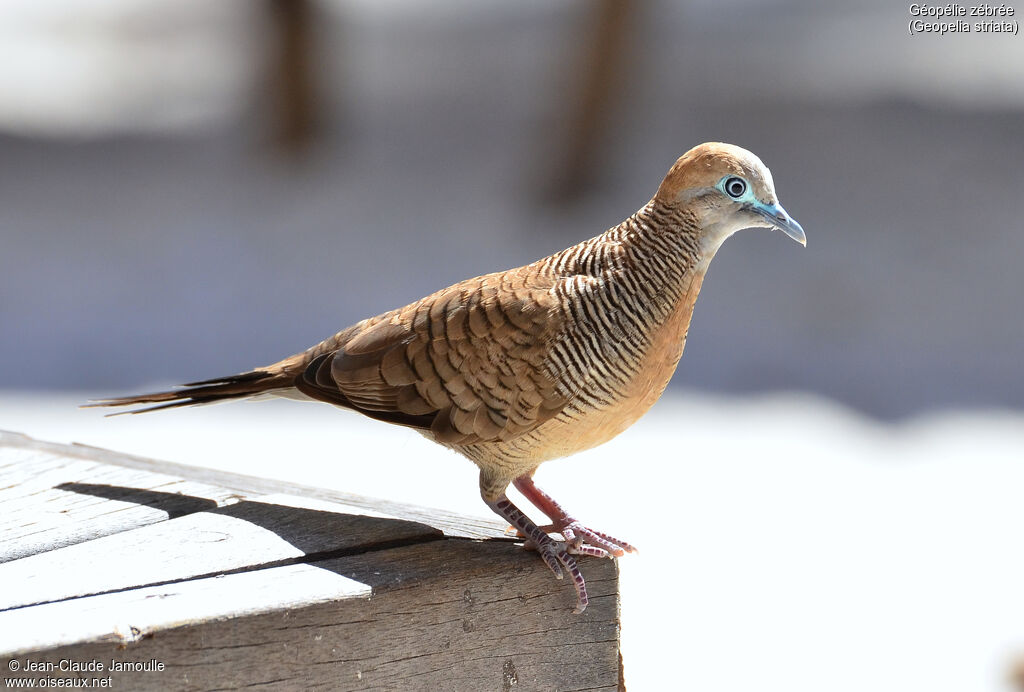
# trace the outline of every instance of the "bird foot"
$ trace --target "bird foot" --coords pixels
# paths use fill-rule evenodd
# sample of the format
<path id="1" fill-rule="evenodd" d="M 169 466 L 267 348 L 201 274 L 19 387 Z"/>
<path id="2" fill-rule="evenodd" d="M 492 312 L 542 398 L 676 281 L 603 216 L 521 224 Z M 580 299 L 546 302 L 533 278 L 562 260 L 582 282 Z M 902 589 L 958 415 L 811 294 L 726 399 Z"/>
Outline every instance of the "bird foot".
<path id="1" fill-rule="evenodd" d="M 528 474 L 514 480 L 515 486 L 527 499 L 552 520 L 552 524 L 545 526 L 537 526 L 503 494 L 494 501 L 485 500 L 490 508 L 508 521 L 513 529 L 526 539 L 524 548 L 536 550 L 558 579 L 562 579 L 566 570 L 573 579 L 578 599 L 575 613 L 582 613 L 589 602 L 584 579 L 573 555 L 585 555 L 602 558 L 616 558 L 628 553 L 638 552 L 636 548 L 624 541 L 587 527 L 571 516 L 549 496 L 536 486 Z M 560 541 L 552 538 L 548 533 L 560 533 L 564 540 Z"/>
<path id="2" fill-rule="evenodd" d="M 495 502 L 488 502 L 489 507 L 508 521 L 517 532 L 526 539 L 525 547 L 536 550 L 558 580 L 562 580 L 567 571 L 573 581 L 577 596 L 577 604 L 573 612 L 578 615 L 583 612 L 589 603 L 585 580 L 573 555 L 574 549 L 568 542 L 557 541 L 553 539 L 510 502 L 507 497 L 502 496 Z"/>
<path id="3" fill-rule="evenodd" d="M 532 539 L 527 541 L 526 546 L 537 551 L 554 574 L 557 579 L 562 580 L 566 571 L 573 581 L 577 594 L 577 604 L 573 612 L 578 615 L 585 610 L 589 603 L 589 598 L 587 592 L 584 578 L 575 559 L 570 555 L 574 550 L 566 543 L 554 540 L 545 534 L 537 541 Z"/>
<path id="4" fill-rule="evenodd" d="M 530 475 L 524 475 L 514 480 L 515 487 L 533 504 L 552 520 L 552 524 L 542 528 L 546 532 L 556 532 L 561 534 L 565 540 L 568 552 L 575 554 L 584 554 L 599 557 L 620 557 L 626 553 L 637 553 L 637 549 L 628 543 L 604 533 L 588 528 L 572 516 L 546 493 L 535 485 Z"/>
<path id="5" fill-rule="evenodd" d="M 571 554 L 587 555 L 604 558 L 615 558 L 620 557 L 627 553 L 639 553 L 638 549 L 623 540 L 615 538 L 607 534 L 588 528 L 577 520 L 569 518 L 558 524 L 550 524 L 537 527 L 546 534 L 554 532 L 561 534 L 564 539 L 565 550 Z M 538 549 L 529 537 L 514 527 L 509 527 L 508 533 L 515 533 L 527 540 L 524 547 L 528 549 Z"/>
<path id="6" fill-rule="evenodd" d="M 564 536 L 570 553 L 592 555 L 598 557 L 620 557 L 627 553 L 637 553 L 638 551 L 635 547 L 622 540 L 584 526 L 577 520 L 567 517 L 556 530 Z"/>

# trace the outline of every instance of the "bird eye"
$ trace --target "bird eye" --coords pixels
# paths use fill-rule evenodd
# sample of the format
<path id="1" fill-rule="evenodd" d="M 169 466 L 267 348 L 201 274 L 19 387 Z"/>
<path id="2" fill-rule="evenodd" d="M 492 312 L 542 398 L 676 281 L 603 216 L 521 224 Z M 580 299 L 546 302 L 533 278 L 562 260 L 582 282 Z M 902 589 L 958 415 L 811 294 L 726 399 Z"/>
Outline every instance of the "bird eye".
<path id="1" fill-rule="evenodd" d="M 724 183 L 724 189 L 730 197 L 737 199 L 743 196 L 747 189 L 747 183 L 741 178 L 733 176 L 727 179 Z"/>

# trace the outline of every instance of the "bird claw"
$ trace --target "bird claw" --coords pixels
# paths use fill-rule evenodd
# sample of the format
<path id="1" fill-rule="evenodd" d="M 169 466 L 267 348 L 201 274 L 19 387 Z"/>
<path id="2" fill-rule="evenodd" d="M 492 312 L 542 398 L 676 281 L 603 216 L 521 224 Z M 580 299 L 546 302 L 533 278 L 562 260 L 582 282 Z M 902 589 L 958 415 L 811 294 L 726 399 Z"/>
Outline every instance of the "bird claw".
<path id="1" fill-rule="evenodd" d="M 564 536 L 570 553 L 590 555 L 598 557 L 620 557 L 627 553 L 635 553 L 639 551 L 628 543 L 604 533 L 583 526 L 578 520 L 567 518 L 558 530 Z"/>
<path id="2" fill-rule="evenodd" d="M 560 533 L 564 539 L 562 543 L 566 552 L 573 555 L 584 555 L 602 558 L 615 558 L 620 557 L 627 553 L 634 553 L 638 552 L 637 548 L 626 542 L 604 533 L 593 530 L 584 526 L 577 520 L 570 519 L 559 529 L 555 524 L 537 527 L 546 534 L 550 532 Z M 529 538 L 522 532 L 510 526 L 506 533 L 515 533 L 525 539 L 524 548 L 531 550 L 539 550 L 536 542 Z"/>
<path id="3" fill-rule="evenodd" d="M 614 558 L 615 556 L 611 554 L 606 550 L 593 546 L 585 544 L 577 545 L 573 543 L 568 543 L 566 549 L 568 553 L 576 555 L 586 555 L 601 558 Z"/>
<path id="4" fill-rule="evenodd" d="M 540 541 L 540 545 L 534 544 L 540 555 L 557 579 L 562 580 L 566 571 L 572 579 L 577 595 L 577 604 L 574 610 L 574 614 L 581 614 L 589 604 L 589 598 L 587 592 L 584 578 L 575 559 L 570 553 L 570 547 L 565 543 L 554 540 L 545 535 Z"/>
<path id="5" fill-rule="evenodd" d="M 529 538 L 524 542 L 523 547 L 528 550 L 537 551 L 557 579 L 563 580 L 566 570 L 572 578 L 577 595 L 577 605 L 573 612 L 578 615 L 585 610 L 589 602 L 585 581 L 573 554 L 592 555 L 599 557 L 608 556 L 605 551 L 585 546 L 581 550 L 566 542 L 557 541 L 543 533 L 537 540 Z M 589 550 L 599 550 L 599 554 Z"/>

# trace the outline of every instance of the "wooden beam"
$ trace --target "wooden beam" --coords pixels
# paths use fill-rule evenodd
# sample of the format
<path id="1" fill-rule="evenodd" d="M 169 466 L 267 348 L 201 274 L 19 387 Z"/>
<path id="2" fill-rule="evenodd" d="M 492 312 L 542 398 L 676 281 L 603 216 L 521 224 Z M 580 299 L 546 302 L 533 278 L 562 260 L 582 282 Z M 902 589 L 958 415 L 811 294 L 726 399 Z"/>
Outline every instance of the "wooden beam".
<path id="1" fill-rule="evenodd" d="M 582 558 L 592 601 L 585 614 L 575 616 L 572 585 L 554 580 L 545 565 L 511 538 L 469 539 L 483 528 L 502 536 L 495 523 L 473 519 L 474 528 L 459 526 L 457 515 L 445 514 L 436 522 L 432 510 L 357 498 L 358 504 L 301 495 L 302 486 L 160 462 L 98 449 L 39 442 L 15 433 L 0 433 L 0 501 L 12 500 L 0 528 L 0 542 L 12 556 L 0 568 L 0 679 L 32 679 L 66 686 L 87 678 L 91 685 L 136 690 L 207 690 L 256 686 L 289 689 L 315 687 L 343 690 L 457 689 L 620 690 L 618 573 L 614 561 Z"/>

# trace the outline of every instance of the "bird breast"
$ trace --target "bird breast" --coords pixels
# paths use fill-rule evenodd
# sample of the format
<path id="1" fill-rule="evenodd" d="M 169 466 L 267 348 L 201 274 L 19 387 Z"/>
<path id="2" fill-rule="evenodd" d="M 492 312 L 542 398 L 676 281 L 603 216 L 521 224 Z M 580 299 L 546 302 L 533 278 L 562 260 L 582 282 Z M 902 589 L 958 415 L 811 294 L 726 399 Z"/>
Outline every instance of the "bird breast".
<path id="1" fill-rule="evenodd" d="M 694 270 L 688 273 L 666 310 L 653 310 L 640 304 L 616 304 L 616 289 L 593 281 L 568 282 L 558 297 L 567 327 L 551 344 L 549 364 L 569 402 L 559 414 L 528 433 L 514 439 L 457 449 L 472 459 L 507 467 L 510 478 L 531 471 L 541 462 L 571 455 L 607 442 L 628 428 L 647 412 L 661 395 L 671 378 L 681 357 L 692 312 L 703 278 L 703 270 Z"/>

